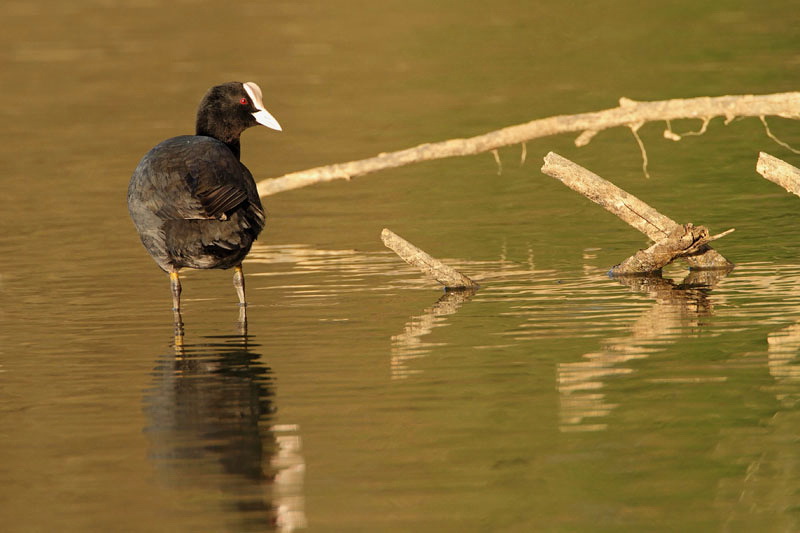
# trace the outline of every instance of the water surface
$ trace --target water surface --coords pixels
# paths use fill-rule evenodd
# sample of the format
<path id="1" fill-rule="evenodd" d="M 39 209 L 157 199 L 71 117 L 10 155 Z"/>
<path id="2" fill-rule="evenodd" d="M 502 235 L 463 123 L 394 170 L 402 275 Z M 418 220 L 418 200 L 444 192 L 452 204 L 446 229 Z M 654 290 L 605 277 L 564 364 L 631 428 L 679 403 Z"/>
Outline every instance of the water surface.
<path id="1" fill-rule="evenodd" d="M 233 79 L 256 81 L 285 131 L 250 130 L 243 136 L 243 160 L 259 178 L 454 137 L 471 136 L 530 119 L 613 107 L 620 96 L 645 100 L 710 95 L 781 92 L 798 89 L 798 16 L 782 2 L 702 4 L 675 1 L 645 8 L 633 2 L 576 5 L 553 2 L 270 2 L 10 2 L 4 9 L 0 163 L 5 211 L 0 242 L 0 480 L 0 515 L 4 531 L 793 531 L 798 529 L 800 278 L 796 240 L 800 200 L 758 177 L 753 168 L 760 149 L 798 165 L 798 156 L 768 139 L 759 120 L 712 121 L 706 134 L 673 142 L 662 139 L 663 123 L 642 127 L 652 178 L 643 177 L 638 146 L 628 130 L 605 131 L 581 149 L 565 135 L 529 142 L 524 165 L 519 145 L 500 150 L 502 174 L 490 154 L 409 166 L 354 180 L 306 188 L 265 198 L 269 225 L 245 264 L 250 305 L 248 330 L 240 331 L 230 272 L 187 272 L 184 278 L 185 336 L 180 345 L 173 338 L 168 281 L 145 253 L 127 216 L 124 191 L 139 157 L 165 137 L 192 132 L 196 104 L 209 85 Z M 648 243 L 639 233 L 537 170 L 551 149 L 618 184 L 674 219 L 737 231 L 714 245 L 737 266 L 731 273 L 697 274 L 675 264 L 659 279 L 623 282 L 607 278 L 606 270 Z M 386 226 L 481 282 L 477 293 L 445 293 L 383 247 L 378 234 Z M 772 118 L 769 127 L 786 142 L 800 147 L 797 122 Z M 701 121 L 678 121 L 675 132 L 698 130 Z"/>

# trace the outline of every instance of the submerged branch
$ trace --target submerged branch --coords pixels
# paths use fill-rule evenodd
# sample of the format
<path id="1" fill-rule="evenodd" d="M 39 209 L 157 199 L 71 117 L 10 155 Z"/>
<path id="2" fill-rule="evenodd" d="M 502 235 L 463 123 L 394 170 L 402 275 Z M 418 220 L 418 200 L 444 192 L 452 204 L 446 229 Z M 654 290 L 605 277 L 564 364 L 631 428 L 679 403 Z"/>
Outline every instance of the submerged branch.
<path id="1" fill-rule="evenodd" d="M 444 285 L 448 289 L 477 289 L 479 285 L 465 275 L 428 254 L 388 229 L 383 229 L 381 235 L 384 244 L 393 251 L 402 259 L 411 265 L 420 269 L 422 273 Z"/>
<path id="2" fill-rule="evenodd" d="M 727 123 L 737 117 L 777 116 L 792 119 L 800 119 L 800 91 L 765 95 L 741 95 L 679 99 L 643 102 L 622 98 L 618 107 L 587 113 L 554 116 L 504 128 L 478 136 L 426 144 L 365 159 L 319 167 L 287 174 L 277 178 L 261 180 L 258 184 L 259 195 L 265 196 L 322 182 L 351 178 L 382 170 L 419 162 L 444 158 L 477 154 L 538 138 L 565 133 L 580 133 L 575 142 L 577 146 L 587 145 L 595 134 L 606 129 L 622 126 L 630 127 L 648 122 L 695 118 L 707 121 L 714 117 L 724 116 Z"/>

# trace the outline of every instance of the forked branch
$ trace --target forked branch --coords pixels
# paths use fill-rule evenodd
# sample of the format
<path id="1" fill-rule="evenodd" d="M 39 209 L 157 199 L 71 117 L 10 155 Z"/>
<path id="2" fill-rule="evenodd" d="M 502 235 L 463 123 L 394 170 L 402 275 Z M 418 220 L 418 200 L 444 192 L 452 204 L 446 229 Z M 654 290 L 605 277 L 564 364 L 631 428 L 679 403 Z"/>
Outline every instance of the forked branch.
<path id="1" fill-rule="evenodd" d="M 691 225 L 681 226 L 639 199 L 583 167 L 550 151 L 544 159 L 542 172 L 559 180 L 570 188 L 598 204 L 653 240 L 656 244 L 641 253 L 645 255 L 634 256 L 625 268 L 625 273 L 642 273 L 657 270 L 677 257 L 685 259 L 692 269 L 730 269 L 733 265 L 706 243 L 728 233 L 710 237 L 705 227 L 695 228 Z M 669 257 L 666 261 L 660 263 L 665 257 Z"/>
<path id="2" fill-rule="evenodd" d="M 677 258 L 689 256 L 698 252 L 708 243 L 724 236 L 733 231 L 733 229 L 711 237 L 707 228 L 688 223 L 683 225 L 677 225 L 667 237 L 646 249 L 640 250 L 635 254 L 611 269 L 610 274 L 614 276 L 635 275 L 657 272 Z"/>

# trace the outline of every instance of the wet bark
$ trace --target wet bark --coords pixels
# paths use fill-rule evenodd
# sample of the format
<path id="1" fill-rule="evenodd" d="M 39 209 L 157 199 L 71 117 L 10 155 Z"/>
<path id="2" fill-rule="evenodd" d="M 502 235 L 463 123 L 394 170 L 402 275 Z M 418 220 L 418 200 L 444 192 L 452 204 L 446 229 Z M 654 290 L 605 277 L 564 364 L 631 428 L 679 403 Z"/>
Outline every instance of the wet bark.
<path id="1" fill-rule="evenodd" d="M 710 241 L 710 235 L 707 229 L 702 226 L 696 227 L 690 223 L 676 226 L 667 237 L 654 244 L 647 249 L 641 250 L 621 263 L 613 267 L 609 273 L 614 276 L 633 275 L 659 271 L 665 266 L 677 258 L 686 256 L 695 252 L 706 243 Z"/>
<path id="2" fill-rule="evenodd" d="M 411 265 L 417 267 L 424 274 L 442 284 L 448 289 L 477 289 L 479 285 L 462 273 L 438 260 L 386 228 L 382 230 L 381 237 L 385 245 L 392 250 L 402 259 Z"/>
<path id="3" fill-rule="evenodd" d="M 765 178 L 781 186 L 791 193 L 800 196 L 800 169 L 764 152 L 760 152 L 756 168 L 759 173 Z"/>
<path id="4" fill-rule="evenodd" d="M 614 214 L 656 242 L 654 246 L 642 251 L 637 259 L 632 258 L 625 268 L 640 273 L 650 272 L 659 269 L 677 257 L 684 258 L 692 269 L 729 269 L 734 266 L 719 253 L 705 243 L 720 236 L 699 239 L 694 246 L 681 248 L 679 232 L 692 225 L 682 226 L 637 198 L 588 170 L 550 151 L 544 159 L 543 173 L 555 178 Z M 661 263 L 666 254 L 672 254 L 672 259 Z"/>

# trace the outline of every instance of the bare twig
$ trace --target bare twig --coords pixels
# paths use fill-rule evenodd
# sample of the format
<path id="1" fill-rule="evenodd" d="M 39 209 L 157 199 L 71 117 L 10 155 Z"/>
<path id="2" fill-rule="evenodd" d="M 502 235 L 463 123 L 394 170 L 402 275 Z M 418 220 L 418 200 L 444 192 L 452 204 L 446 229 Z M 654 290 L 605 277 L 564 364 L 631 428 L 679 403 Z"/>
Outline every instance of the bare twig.
<path id="1" fill-rule="evenodd" d="M 632 195 L 619 188 L 588 170 L 550 151 L 544 159 L 545 164 L 542 168 L 542 172 L 561 181 L 570 188 L 580 193 L 619 217 L 657 243 L 668 237 L 679 225 L 674 221 Z M 729 269 L 733 265 L 708 245 L 703 245 L 695 254 L 684 257 L 692 269 Z"/>
<path id="2" fill-rule="evenodd" d="M 481 153 L 533 139 L 570 132 L 582 132 L 575 141 L 578 146 L 586 145 L 596 133 L 610 128 L 641 123 L 689 118 L 701 118 L 705 121 L 717 116 L 724 116 L 727 123 L 737 117 L 777 116 L 792 119 L 800 119 L 800 92 L 791 92 L 765 95 L 745 95 L 696 98 L 643 102 L 622 98 L 618 107 L 595 112 L 555 116 L 508 127 L 470 138 L 453 139 L 435 143 L 424 144 L 408 149 L 382 154 L 371 158 L 330 165 L 287 174 L 278 178 L 262 180 L 258 184 L 259 195 L 265 196 L 322 182 L 351 178 L 386 169 L 423 161 Z"/>
<path id="3" fill-rule="evenodd" d="M 766 120 L 765 116 L 761 115 L 759 117 L 765 129 L 765 131 L 768 137 L 781 146 L 791 151 L 796 154 L 800 154 L 800 150 L 795 149 L 787 143 L 777 138 L 771 131 Z"/>
<path id="4" fill-rule="evenodd" d="M 491 152 L 493 156 L 498 168 L 497 175 L 502 175 L 502 163 L 498 150 L 497 151 L 496 149 Z"/>
<path id="5" fill-rule="evenodd" d="M 706 131 L 712 117 L 702 117 L 703 123 L 699 131 L 691 131 L 680 134 L 683 136 L 696 136 L 703 135 Z"/>
<path id="6" fill-rule="evenodd" d="M 797 168 L 775 157 L 760 151 L 756 169 L 763 177 L 781 186 L 791 193 L 800 196 L 800 169 Z"/>
<path id="7" fill-rule="evenodd" d="M 708 243 L 716 240 L 726 236 L 731 233 L 735 231 L 735 228 L 731 228 L 721 233 L 708 237 L 705 242 Z"/>
<path id="8" fill-rule="evenodd" d="M 449 289 L 476 289 L 480 286 L 465 275 L 441 262 L 388 229 L 383 229 L 381 235 L 384 244 L 393 251 L 402 259 L 411 265 L 417 267 L 426 275 L 442 284 Z"/>
<path id="9" fill-rule="evenodd" d="M 699 130 L 695 131 L 690 131 L 679 134 L 676 133 L 672 130 L 670 121 L 666 121 L 667 123 L 667 128 L 664 132 L 663 136 L 668 139 L 675 141 L 680 141 L 682 137 L 689 136 L 696 136 L 703 135 L 707 130 L 708 125 L 713 117 L 698 117 L 703 121 L 701 126 Z"/>
<path id="10" fill-rule="evenodd" d="M 675 133 L 672 129 L 671 122 L 670 120 L 666 120 L 666 128 L 663 133 L 663 137 L 669 140 L 677 141 L 681 141 L 681 136 Z"/>
<path id="11" fill-rule="evenodd" d="M 648 171 L 648 159 L 646 149 L 638 133 L 638 129 L 644 124 L 640 123 L 631 125 L 630 124 L 630 128 L 635 138 L 640 149 L 641 154 L 642 158 L 642 169 L 645 177 L 650 178 L 650 175 Z"/>

